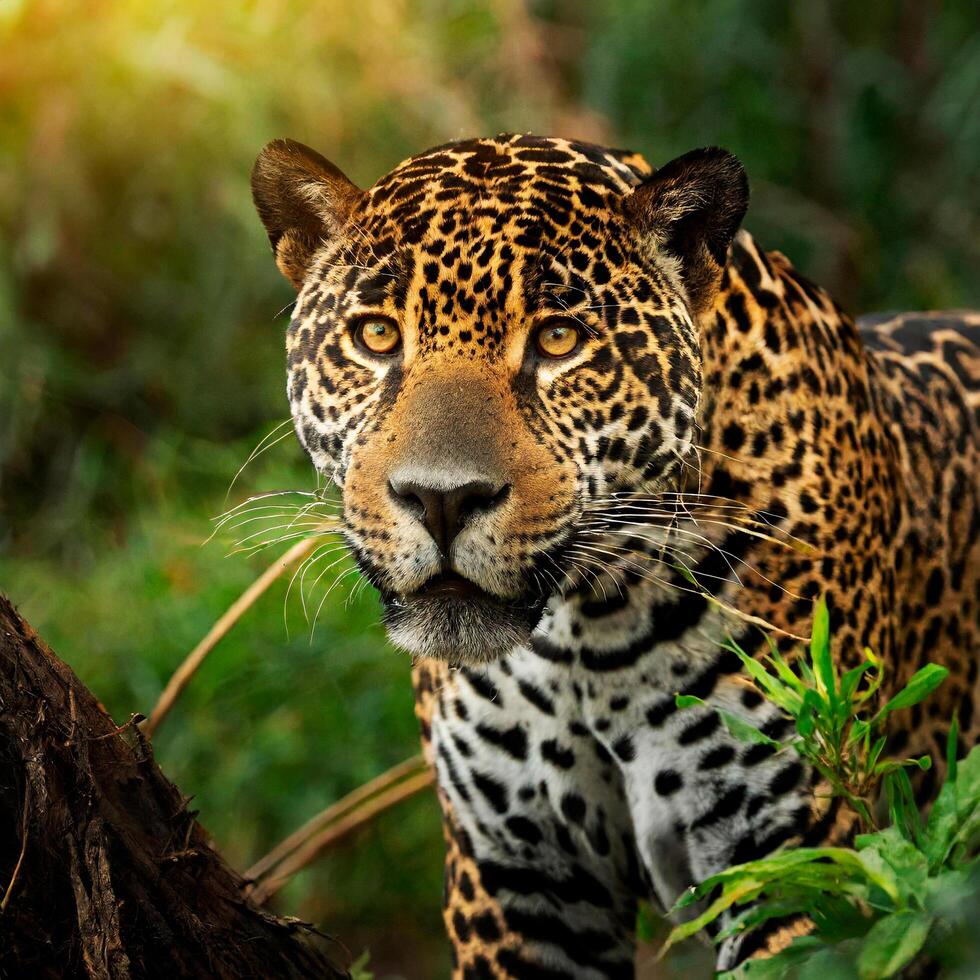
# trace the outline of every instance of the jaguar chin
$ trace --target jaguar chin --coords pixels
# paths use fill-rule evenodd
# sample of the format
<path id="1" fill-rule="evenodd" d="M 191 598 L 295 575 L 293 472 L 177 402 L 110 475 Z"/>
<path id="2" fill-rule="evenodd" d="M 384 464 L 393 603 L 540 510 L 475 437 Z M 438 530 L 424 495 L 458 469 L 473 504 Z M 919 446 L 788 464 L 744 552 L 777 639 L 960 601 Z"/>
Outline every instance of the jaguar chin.
<path id="1" fill-rule="evenodd" d="M 384 621 L 390 640 L 399 648 L 415 656 L 432 657 L 457 665 L 486 663 L 530 642 L 530 637 L 541 618 L 546 599 L 534 597 L 515 599 L 502 599 L 487 592 L 471 581 L 455 573 L 441 573 L 428 581 L 419 589 L 408 595 L 382 594 Z"/>

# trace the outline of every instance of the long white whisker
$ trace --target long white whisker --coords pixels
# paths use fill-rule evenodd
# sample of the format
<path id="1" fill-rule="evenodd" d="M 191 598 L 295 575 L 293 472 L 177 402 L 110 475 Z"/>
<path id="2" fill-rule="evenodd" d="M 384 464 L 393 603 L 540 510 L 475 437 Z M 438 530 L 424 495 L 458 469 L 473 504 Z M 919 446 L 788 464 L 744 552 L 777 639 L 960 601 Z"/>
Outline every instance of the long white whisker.
<path id="1" fill-rule="evenodd" d="M 331 531 L 318 532 L 314 531 L 302 530 L 292 533 L 288 533 L 244 547 L 232 549 L 226 557 L 243 554 L 247 557 L 252 557 L 267 548 L 289 541 L 295 541 L 305 538 L 314 538 L 335 533 Z"/>
<path id="2" fill-rule="evenodd" d="M 701 594 L 695 590 L 687 589 L 674 583 L 669 582 L 646 573 L 637 566 L 633 568 L 633 574 L 643 580 L 650 582 L 663 588 L 672 589 L 689 592 L 693 594 Z M 592 562 L 612 576 L 616 569 L 613 567 L 605 564 L 593 557 Z M 620 562 L 628 561 L 623 556 L 614 554 L 610 552 L 609 555 Z M 575 550 L 579 550 L 581 546 L 576 546 L 569 547 L 569 551 Z M 583 554 L 582 558 L 588 558 L 588 554 Z"/>
<path id="3" fill-rule="evenodd" d="M 327 525 L 321 521 L 311 520 L 297 525 L 294 521 L 270 527 L 264 527 L 245 536 L 235 543 L 235 548 L 240 548 L 252 539 L 281 530 L 289 530 L 295 528 L 305 528 L 315 530 L 320 530 L 324 533 L 332 533 L 337 529 L 331 525 Z M 256 547 L 253 545 L 247 545 L 248 548 Z"/>
<path id="4" fill-rule="evenodd" d="M 314 562 L 309 562 L 300 578 L 299 587 L 301 606 L 305 619 L 309 623 L 309 616 L 307 606 L 307 597 L 312 594 L 319 582 L 328 571 L 341 561 L 348 556 L 346 541 L 319 555 L 317 559 L 328 557 L 340 551 L 345 553 L 321 570 L 308 590 L 305 587 L 305 579 Z"/>
<path id="5" fill-rule="evenodd" d="M 705 536 L 678 526 L 660 528 L 668 536 L 675 533 L 687 535 L 707 549 L 719 553 L 724 559 L 726 564 L 740 586 L 744 584 L 739 576 L 736 568 L 731 564 L 734 561 L 766 582 L 780 589 L 788 595 L 798 599 L 800 596 L 768 576 L 744 558 L 723 548 Z M 578 533 L 603 537 L 606 533 L 648 540 L 655 545 L 659 543 L 656 539 L 648 539 L 635 531 L 610 528 L 603 530 L 601 526 L 597 530 L 584 529 Z M 664 545 L 674 555 L 681 555 L 689 561 L 694 561 L 689 553 Z M 607 519 L 606 523 L 622 523 L 631 529 L 639 526 L 629 522 Z"/>
<path id="6" fill-rule="evenodd" d="M 247 518 L 237 522 L 224 525 L 220 530 L 237 530 L 247 525 L 260 521 L 269 521 L 289 518 L 293 521 L 301 517 L 309 515 L 320 524 L 332 519 L 332 515 L 311 515 L 309 511 L 301 508 L 293 511 L 277 511 Z"/>
<path id="7" fill-rule="evenodd" d="M 666 542 L 671 534 L 681 534 L 693 539 L 695 543 L 748 566 L 747 562 L 718 545 L 705 535 L 674 525 L 659 527 L 655 525 L 644 525 L 610 518 L 603 521 L 596 529 L 586 528 L 578 533 L 599 536 L 614 534 L 624 536 L 632 536 L 682 555 L 690 561 L 695 559 L 687 552 L 673 548 Z M 617 528 L 605 528 L 609 524 L 616 524 L 628 528 L 639 528 L 645 530 L 662 530 L 665 534 L 662 540 L 647 537 L 637 530 L 621 530 Z M 735 574 L 735 569 L 726 561 L 731 571 Z"/>
<path id="8" fill-rule="evenodd" d="M 251 462 L 270 448 L 288 437 L 289 433 L 284 433 L 276 438 L 271 439 L 286 426 L 292 426 L 292 419 L 289 418 L 275 426 L 259 443 L 252 451 L 249 456 L 236 473 L 228 487 L 224 498 L 227 499 L 241 474 Z"/>
<path id="9" fill-rule="evenodd" d="M 301 603 L 304 613 L 304 618 L 308 621 L 302 589 L 302 584 L 306 571 L 311 564 L 327 554 L 335 553 L 341 547 L 345 547 L 345 543 L 331 546 L 331 542 L 327 541 L 317 546 L 296 569 L 291 577 L 285 594 L 283 608 L 284 623 L 288 638 L 288 618 L 287 613 L 289 597 L 297 576 L 301 576 L 300 581 L 300 589 Z"/>
<path id="10" fill-rule="evenodd" d="M 334 581 L 327 590 L 320 602 L 314 615 L 313 622 L 311 626 L 310 643 L 312 643 L 318 618 L 324 604 L 331 593 L 336 586 L 350 575 L 359 573 L 359 569 L 356 566 L 345 571 L 336 577 Z"/>

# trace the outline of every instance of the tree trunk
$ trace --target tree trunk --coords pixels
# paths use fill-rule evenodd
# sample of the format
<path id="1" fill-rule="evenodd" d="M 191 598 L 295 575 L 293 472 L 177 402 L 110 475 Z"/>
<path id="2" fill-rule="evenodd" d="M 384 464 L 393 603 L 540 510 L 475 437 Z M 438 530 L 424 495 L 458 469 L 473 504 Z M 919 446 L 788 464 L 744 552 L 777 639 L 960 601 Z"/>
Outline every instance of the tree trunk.
<path id="1" fill-rule="evenodd" d="M 0 977 L 160 978 L 348 978 L 349 955 L 341 944 L 298 920 L 272 916 L 244 896 L 244 881 L 213 848 L 178 789 L 164 777 L 134 722 L 119 728 L 70 669 L 56 657 L 4 597 L 0 595 Z"/>

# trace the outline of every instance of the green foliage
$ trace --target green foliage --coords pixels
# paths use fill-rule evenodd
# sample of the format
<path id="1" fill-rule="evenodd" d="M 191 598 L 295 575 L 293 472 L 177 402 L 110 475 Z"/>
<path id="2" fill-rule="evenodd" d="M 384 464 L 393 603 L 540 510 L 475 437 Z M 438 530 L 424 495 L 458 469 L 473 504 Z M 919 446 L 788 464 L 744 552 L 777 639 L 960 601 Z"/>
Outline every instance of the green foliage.
<path id="1" fill-rule="evenodd" d="M 795 734 L 785 741 L 776 741 L 731 712 L 716 709 L 731 734 L 741 741 L 768 744 L 780 751 L 791 747 L 826 779 L 834 795 L 844 797 L 858 814 L 866 830 L 876 826 L 872 811 L 882 779 L 912 765 L 926 770 L 932 764 L 929 756 L 899 761 L 882 758 L 889 715 L 920 702 L 939 686 L 949 673 L 946 668 L 931 664 L 917 671 L 900 691 L 874 712 L 866 710 L 881 687 L 884 667 L 869 648 L 865 650 L 865 662 L 841 675 L 832 656 L 828 609 L 823 597 L 816 604 L 808 661 L 801 657 L 792 665 L 781 655 L 770 637 L 770 651 L 762 662 L 752 659 L 733 640 L 727 643 L 766 697 L 795 721 Z M 705 703 L 693 696 L 676 696 L 679 708 Z"/>
<path id="2" fill-rule="evenodd" d="M 785 951 L 767 960 L 750 961 L 732 976 L 755 978 L 813 976 L 829 962 L 836 963 L 836 975 L 872 980 L 893 976 L 922 954 L 948 967 L 961 965 L 962 933 L 973 927 L 980 880 L 980 746 L 951 771 L 925 823 L 912 802 L 904 799 L 894 825 L 857 838 L 854 848 L 801 848 L 731 868 L 702 882 L 683 897 L 677 908 L 690 908 L 718 888 L 720 892 L 704 912 L 672 933 L 671 942 L 695 933 L 725 911 L 743 906 L 720 933 L 724 938 L 776 916 L 804 914 L 815 920 L 814 934 L 795 940 Z"/>
<path id="3" fill-rule="evenodd" d="M 919 670 L 899 692 L 875 710 L 871 706 L 882 682 L 882 664 L 867 650 L 865 663 L 841 675 L 832 656 L 827 604 L 817 603 L 809 654 L 791 666 L 773 647 L 763 663 L 751 660 L 735 643 L 729 644 L 767 697 L 795 720 L 796 734 L 778 743 L 739 719 L 719 711 L 734 737 L 747 741 L 764 741 L 782 751 L 793 749 L 825 777 L 833 794 L 844 798 L 873 832 L 857 836 L 854 847 L 797 848 L 726 869 L 690 889 L 677 903 L 676 910 L 690 909 L 713 895 L 706 909 L 671 932 L 665 947 L 693 935 L 725 913 L 730 916 L 718 940 L 749 929 L 775 917 L 802 914 L 813 919 L 815 930 L 770 959 L 751 961 L 730 976 L 771 978 L 827 976 L 880 980 L 894 976 L 922 953 L 945 965 L 957 965 L 962 946 L 950 939 L 966 931 L 976 910 L 980 879 L 980 746 L 957 762 L 958 728 L 954 718 L 948 737 L 946 779 L 925 823 L 915 803 L 907 771 L 908 766 L 928 767 L 930 759 L 896 761 L 883 758 L 887 716 L 920 702 L 939 686 L 948 671 L 933 664 Z M 872 805 L 883 785 L 888 800 L 889 826 L 877 830 Z M 677 696 L 681 708 L 703 701 Z"/>

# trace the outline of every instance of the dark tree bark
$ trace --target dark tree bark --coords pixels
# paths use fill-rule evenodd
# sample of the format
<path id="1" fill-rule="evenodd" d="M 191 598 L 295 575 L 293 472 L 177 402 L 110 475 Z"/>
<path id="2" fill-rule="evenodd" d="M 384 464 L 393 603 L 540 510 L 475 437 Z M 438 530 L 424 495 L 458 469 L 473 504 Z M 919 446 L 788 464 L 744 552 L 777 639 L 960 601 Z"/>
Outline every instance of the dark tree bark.
<path id="1" fill-rule="evenodd" d="M 4 597 L 0 596 L 0 977 L 169 978 L 348 978 L 349 957 L 344 947 L 307 924 L 269 914 L 244 897 L 243 880 L 213 848 L 176 787 L 161 773 L 135 723 L 118 727 L 70 669 L 56 657 Z"/>

